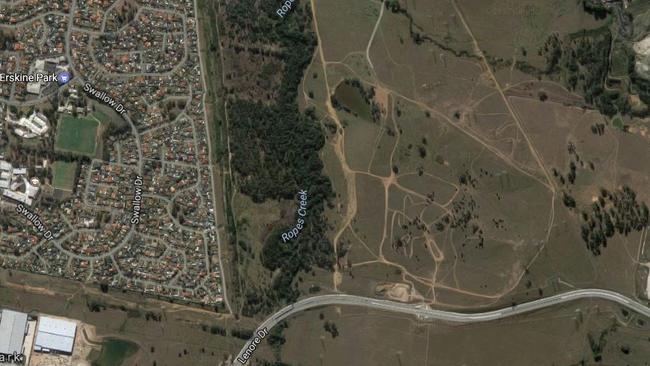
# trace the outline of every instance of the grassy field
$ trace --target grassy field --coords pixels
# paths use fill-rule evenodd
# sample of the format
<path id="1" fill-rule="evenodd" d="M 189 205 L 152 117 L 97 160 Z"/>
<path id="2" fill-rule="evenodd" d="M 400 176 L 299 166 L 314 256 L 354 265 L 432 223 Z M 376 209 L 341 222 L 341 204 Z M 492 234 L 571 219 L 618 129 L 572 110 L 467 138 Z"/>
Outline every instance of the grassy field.
<path id="1" fill-rule="evenodd" d="M 643 318 L 608 303 L 597 301 L 581 301 L 501 321 L 469 325 L 460 325 L 437 322 L 424 323 L 407 316 L 352 307 L 321 308 L 300 314 L 288 321 L 288 328 L 283 331 L 286 341 L 281 354 L 282 360 L 290 365 L 321 366 L 349 365 L 360 366 L 388 366 L 411 365 L 434 366 L 461 365 L 487 366 L 498 365 L 535 366 L 544 365 L 643 365 L 650 357 L 649 341 L 647 337 L 650 319 Z M 270 347 L 264 343 L 261 351 L 271 352 Z M 337 332 L 325 331 L 327 323 L 330 329 L 335 328 Z"/>
<path id="2" fill-rule="evenodd" d="M 91 118 L 98 120 L 101 123 L 109 123 L 111 120 L 111 118 L 105 113 L 101 111 L 96 111 L 92 114 Z"/>
<path id="3" fill-rule="evenodd" d="M 395 2 L 380 15 L 359 5 L 341 17 L 334 2 L 314 1 L 321 45 L 303 79 L 300 105 L 314 108 L 330 135 L 321 156 L 337 197 L 329 209 L 330 235 L 338 251 L 337 273 L 320 287 L 373 296 L 388 286 L 408 287 L 411 299 L 422 300 L 434 306 L 489 307 L 530 300 L 566 290 L 572 286 L 613 288 L 632 296 L 638 294 L 640 232 L 612 236 L 600 256 L 594 256 L 581 237 L 581 212 L 587 210 L 602 187 L 613 191 L 624 185 L 632 187 L 641 202 L 650 199 L 644 187 L 649 171 L 632 158 L 634 150 L 646 157 L 642 134 L 620 132 L 619 118 L 611 125 L 599 113 L 586 108 L 584 97 L 555 81 L 524 72 L 525 68 L 512 67 L 512 62 L 521 62 L 539 70 L 545 68 L 544 52 L 537 53 L 553 31 L 562 37 L 606 26 L 610 20 L 597 20 L 578 3 L 558 1 L 486 1 L 465 0 L 430 2 L 416 0 Z M 360 98 L 341 82 L 354 79 L 376 91 L 371 101 L 382 107 L 381 120 L 369 124 Z M 623 53 L 614 52 L 613 76 L 626 67 Z M 567 208 L 563 202 L 564 193 L 576 199 L 576 208 Z M 354 33 L 354 37 L 332 37 L 344 29 Z M 570 165 L 577 175 L 574 182 L 566 182 Z M 319 275 L 307 280 L 312 285 L 327 278 Z M 327 102 L 344 106 L 330 110 Z M 379 293 L 390 298 L 390 290 Z"/>
<path id="4" fill-rule="evenodd" d="M 557 0 L 538 1 L 530 0 L 464 0 L 457 3 L 484 52 L 491 56 L 507 59 L 515 58 L 539 67 L 544 66 L 544 59 L 539 56 L 537 51 L 551 33 L 566 34 L 585 29 L 594 29 L 606 22 L 602 20 L 595 20 L 593 16 L 584 11 L 581 2 Z"/>
<path id="5" fill-rule="evenodd" d="M 226 279 L 233 315 L 216 314 L 214 309 L 193 309 L 111 290 L 106 294 L 89 285 L 34 275 L 0 272 L 0 303 L 10 308 L 38 311 L 80 319 L 97 327 L 98 335 L 108 337 L 103 351 L 94 354 L 96 366 L 127 362 L 140 365 L 217 365 L 239 350 L 244 342 L 233 334 L 235 329 L 255 329 L 261 318 L 294 299 L 282 291 L 297 289 L 300 297 L 336 292 L 383 298 L 460 311 L 476 311 L 508 306 L 579 288 L 599 287 L 639 298 L 648 273 L 647 228 L 612 234 L 597 255 L 585 244 L 584 231 L 598 227 L 588 215 L 595 209 L 613 213 L 612 204 L 602 199 L 602 191 L 617 192 L 625 186 L 636 192 L 634 200 L 649 202 L 650 152 L 646 130 L 620 131 L 630 118 L 606 119 L 574 90 L 513 65 L 520 60 L 539 73 L 547 61 L 539 49 L 554 31 L 562 36 L 607 25 L 584 12 L 579 1 L 473 0 L 357 2 L 314 0 L 295 9 L 313 14 L 314 39 L 320 42 L 313 55 L 283 77 L 287 49 L 248 30 L 268 24 L 266 13 L 237 29 L 223 13 L 244 4 L 235 0 L 218 9 L 219 2 L 198 2 L 201 31 L 201 54 L 208 79 L 206 105 L 214 158 L 220 161 L 224 192 L 217 188 L 217 201 L 224 200 L 219 219 Z M 576 302 L 497 322 L 471 325 L 455 325 L 353 307 L 326 307 L 299 314 L 288 321 L 283 347 L 263 342 L 255 357 L 306 366 L 589 365 L 645 365 L 650 358 L 649 321 L 610 303 L 594 300 Z M 269 108 L 278 98 L 284 78 L 292 82 L 305 69 L 296 97 L 290 99 L 292 122 L 295 98 L 300 111 L 315 117 L 303 122 L 321 126 L 327 141 L 309 160 L 304 151 L 277 150 L 296 161 L 309 161 L 292 172 L 322 172 L 328 177 L 308 182 L 332 186 L 333 198 L 323 203 L 327 213 L 318 219 L 325 230 L 303 230 L 299 250 L 280 254 L 294 263 L 314 253 L 300 250 L 324 243 L 333 262 L 310 262 L 288 278 L 267 262 L 274 260 L 272 234 L 295 223 L 296 200 L 268 195 L 254 202 L 241 188 L 260 179 L 230 169 L 231 149 L 255 140 L 230 133 L 248 122 L 264 121 L 265 115 L 242 121 L 227 113 L 225 100 L 257 101 L 250 110 Z M 99 113 L 90 118 L 65 117 L 58 125 L 55 148 L 62 152 L 101 157 L 100 130 L 112 115 Z M 74 186 L 73 165 L 57 161 L 53 167 L 56 188 Z M 614 51 L 612 76 L 623 75 L 626 55 Z M 341 82 L 354 79 L 374 91 L 368 98 Z M 256 139 L 260 146 L 270 141 L 269 133 Z M 273 144 L 284 147 L 290 139 L 276 139 Z M 372 117 L 374 105 L 381 108 L 378 118 Z M 283 131 L 275 123 L 268 131 Z M 287 174 L 292 180 L 306 175 Z M 264 173 L 267 164 L 252 173 Z M 90 311 L 99 302 L 101 311 Z M 161 317 L 151 321 L 150 312 Z"/>
<path id="6" fill-rule="evenodd" d="M 60 161 L 55 161 L 52 167 L 53 171 L 53 184 L 54 188 L 66 191 L 71 191 L 74 189 L 75 181 L 75 176 L 77 167 L 77 163 L 68 162 Z"/>
<path id="7" fill-rule="evenodd" d="M 77 118 L 70 116 L 64 116 L 58 125 L 55 144 L 55 149 L 64 152 L 69 152 L 77 154 L 84 155 L 91 157 L 95 155 L 98 141 L 98 131 L 100 123 L 95 118 Z"/>
<path id="8" fill-rule="evenodd" d="M 340 11 L 341 1 L 314 0 L 314 31 L 320 44 L 307 66 L 298 94 L 300 108 L 314 113 L 328 137 L 320 155 L 336 196 L 327 206 L 328 239 L 335 249 L 336 263 L 332 271 L 306 270 L 291 284 L 303 290 L 313 288 L 393 298 L 388 288 L 408 289 L 408 301 L 420 300 L 434 307 L 489 308 L 543 297 L 575 287 L 602 287 L 637 296 L 643 231 L 612 235 L 599 256 L 589 248 L 581 231 L 601 189 L 613 191 L 629 185 L 640 201 L 647 201 L 648 168 L 633 158 L 634 152 L 647 157 L 647 138 L 642 133 L 620 131 L 592 107 L 579 88 L 569 88 L 560 80 L 544 76 L 549 51 L 541 50 L 555 31 L 564 42 L 572 35 L 607 32 L 611 20 L 596 20 L 579 2 L 466 0 L 428 2 L 417 0 L 385 2 L 383 11 L 370 4 L 354 3 L 344 15 Z M 233 246 L 248 256 L 241 266 L 250 277 L 272 277 L 258 263 L 270 231 L 290 218 L 291 202 L 255 204 L 234 194 L 236 224 L 243 242 Z M 366 96 L 345 85 L 345 80 L 356 80 L 374 92 Z M 625 54 L 614 52 L 613 76 L 625 69 Z M 368 107 L 380 107 L 379 117 L 369 122 Z M 227 68 L 248 75 L 233 67 L 236 58 L 225 53 Z M 600 50 L 601 39 L 591 41 Z"/>
<path id="9" fill-rule="evenodd" d="M 368 42 L 379 13 L 379 3 L 367 2 L 351 2 L 343 0 L 332 0 L 328 1 L 317 1 L 317 19 L 325 28 L 322 34 L 325 48 L 324 49 L 327 59 L 334 61 L 345 61 L 348 57 L 352 57 L 359 50 L 364 48 Z M 345 9 L 346 16 L 340 16 L 341 9 Z"/>
<path id="10" fill-rule="evenodd" d="M 232 318 L 215 313 L 214 309 L 195 308 L 142 297 L 141 294 L 109 290 L 107 294 L 100 291 L 99 286 L 87 285 L 74 281 L 14 271 L 1 270 L 0 275 L 0 303 L 2 307 L 27 312 L 31 311 L 76 319 L 95 327 L 95 340 L 119 339 L 119 343 L 111 342 L 104 344 L 104 355 L 98 350 L 89 356 L 89 362 L 103 362 L 99 365 L 122 366 L 149 365 L 167 366 L 184 365 L 216 365 L 228 355 L 241 348 L 243 340 L 230 335 L 233 329 L 254 329 L 258 322 L 245 319 L 235 322 Z M 213 325 L 225 331 L 226 337 L 212 331 Z M 102 304 L 100 311 L 91 311 L 91 304 Z M 155 314 L 160 320 L 149 319 L 147 315 Z M 123 364 L 118 363 L 120 359 L 127 359 Z"/>

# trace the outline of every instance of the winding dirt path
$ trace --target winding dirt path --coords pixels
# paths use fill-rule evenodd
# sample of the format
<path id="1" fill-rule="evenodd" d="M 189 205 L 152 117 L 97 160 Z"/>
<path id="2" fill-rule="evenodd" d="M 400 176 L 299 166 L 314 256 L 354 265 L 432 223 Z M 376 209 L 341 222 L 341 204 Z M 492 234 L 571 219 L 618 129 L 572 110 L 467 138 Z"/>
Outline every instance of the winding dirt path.
<path id="1" fill-rule="evenodd" d="M 425 232 L 419 237 L 425 240 L 428 251 L 435 263 L 435 267 L 431 277 L 426 278 L 410 273 L 404 265 L 387 260 L 383 254 L 384 245 L 392 237 L 395 220 L 414 220 L 405 211 L 389 207 L 389 191 L 392 186 L 406 193 L 411 201 L 411 205 L 418 205 L 412 199 L 427 201 L 427 197 L 403 186 L 398 181 L 398 175 L 391 171 L 388 176 L 373 175 L 371 167 L 374 157 L 374 152 L 366 171 L 350 169 L 345 152 L 345 128 L 331 102 L 332 90 L 337 84 L 331 85 L 328 78 L 328 65 L 339 64 L 350 67 L 342 62 L 328 62 L 325 56 L 318 22 L 316 0 L 310 0 L 314 29 L 318 42 L 318 56 L 321 63 L 326 92 L 324 103 L 326 117 L 334 122 L 337 130 L 330 143 L 342 170 L 347 193 L 347 200 L 343 217 L 336 230 L 332 244 L 337 259 L 341 239 L 346 230 L 350 228 L 351 233 L 368 252 L 372 259 L 364 262 L 351 264 L 351 268 L 379 263 L 394 267 L 401 271 L 403 281 L 411 284 L 415 281 L 429 288 L 432 298 L 426 303 L 433 304 L 441 304 L 436 297 L 436 288 L 496 302 L 515 288 L 523 277 L 524 271 L 512 273 L 512 278 L 498 291 L 488 294 L 465 290 L 458 285 L 455 269 L 455 259 L 453 275 L 457 287 L 447 285 L 444 278 L 439 279 L 439 269 L 445 258 L 445 254 L 432 235 Z M 472 42 L 474 49 L 480 60 L 478 62 L 494 84 L 495 91 L 489 95 L 499 94 L 506 106 L 508 113 L 513 119 L 519 133 L 524 139 L 543 176 L 526 170 L 511 156 L 506 155 L 472 130 L 453 121 L 447 115 L 422 101 L 410 98 L 383 84 L 377 77 L 370 56 L 370 50 L 376 35 L 380 30 L 380 25 L 384 11 L 384 4 L 382 0 L 380 12 L 365 50 L 365 58 L 374 80 L 359 77 L 366 84 L 373 87 L 383 96 L 382 105 L 387 109 L 386 120 L 397 129 L 394 106 L 396 100 L 401 99 L 435 115 L 454 129 L 470 138 L 518 172 L 533 179 L 550 192 L 551 206 L 548 216 L 547 242 L 554 222 L 556 186 L 541 157 L 523 127 L 519 117 L 504 92 L 514 86 L 501 87 L 470 28 L 454 0 L 451 2 Z M 359 237 L 351 224 L 358 212 L 358 203 L 356 178 L 358 174 L 369 176 L 380 181 L 384 190 L 384 211 L 383 224 L 381 240 L 378 246 L 371 246 Z M 333 287 L 336 292 L 342 280 L 341 267 L 338 261 L 334 267 Z M 432 203 L 450 214 L 448 206 L 454 201 L 459 191 L 459 187 L 453 184 L 457 191 L 446 204 Z M 399 142 L 399 133 L 390 155 L 390 166 L 394 165 L 394 159 Z M 529 268 L 543 250 L 543 245 L 526 264 L 523 268 Z M 440 218 L 436 218 L 433 222 L 424 224 L 432 225 Z M 406 256 L 409 249 L 404 247 Z M 380 141 L 380 133 L 375 142 Z M 451 247 L 457 257 L 455 247 Z M 314 103 L 305 98 L 310 105 Z M 349 69 L 356 76 L 356 71 Z"/>
<path id="2" fill-rule="evenodd" d="M 355 174 L 351 169 L 346 160 L 344 145 L 345 141 L 345 131 L 341 122 L 336 112 L 331 103 L 331 92 L 328 80 L 327 71 L 327 64 L 325 60 L 322 44 L 323 44 L 319 31 L 315 0 L 310 0 L 314 27 L 318 42 L 318 51 L 321 63 L 326 91 L 326 98 L 325 103 L 328 116 L 334 121 L 337 127 L 336 136 L 332 143 L 334 151 L 340 163 L 342 168 L 347 189 L 347 207 L 343 223 L 335 235 L 333 241 L 333 246 L 336 258 L 338 258 L 338 244 L 343 233 L 356 215 L 357 211 L 356 180 Z M 339 265 L 337 261 L 334 267 L 333 283 L 335 292 L 341 280 L 341 275 L 339 271 Z"/>

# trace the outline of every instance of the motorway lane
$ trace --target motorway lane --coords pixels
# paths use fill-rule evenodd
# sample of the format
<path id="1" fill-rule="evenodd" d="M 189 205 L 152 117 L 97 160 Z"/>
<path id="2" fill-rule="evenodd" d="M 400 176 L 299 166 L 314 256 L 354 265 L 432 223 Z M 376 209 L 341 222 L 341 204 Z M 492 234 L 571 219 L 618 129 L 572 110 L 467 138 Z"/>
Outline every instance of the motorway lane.
<path id="1" fill-rule="evenodd" d="M 337 294 L 325 295 L 307 298 L 285 307 L 266 319 L 258 328 L 256 332 L 264 329 L 269 330 L 284 320 L 297 313 L 317 307 L 335 305 L 362 306 L 380 310 L 396 312 L 405 314 L 414 315 L 423 320 L 437 320 L 461 323 L 469 323 L 491 321 L 513 316 L 580 299 L 601 299 L 617 303 L 647 317 L 650 317 L 650 308 L 645 305 L 616 292 L 599 289 L 583 289 L 568 292 L 497 310 L 478 313 L 463 313 L 431 309 L 419 304 L 407 304 L 384 300 L 344 294 Z M 248 342 L 233 361 L 233 365 L 244 365 L 238 360 L 248 347 L 251 342 Z"/>

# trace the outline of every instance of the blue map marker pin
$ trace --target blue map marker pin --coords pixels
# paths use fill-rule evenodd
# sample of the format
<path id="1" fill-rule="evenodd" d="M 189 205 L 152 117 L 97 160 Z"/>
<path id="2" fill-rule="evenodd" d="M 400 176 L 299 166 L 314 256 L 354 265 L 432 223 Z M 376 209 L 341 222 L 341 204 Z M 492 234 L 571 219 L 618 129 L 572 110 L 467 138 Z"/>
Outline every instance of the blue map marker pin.
<path id="1" fill-rule="evenodd" d="M 66 84 L 70 81 L 71 77 L 71 75 L 70 73 L 66 71 L 61 71 L 57 76 L 57 80 L 59 85 L 61 86 Z"/>

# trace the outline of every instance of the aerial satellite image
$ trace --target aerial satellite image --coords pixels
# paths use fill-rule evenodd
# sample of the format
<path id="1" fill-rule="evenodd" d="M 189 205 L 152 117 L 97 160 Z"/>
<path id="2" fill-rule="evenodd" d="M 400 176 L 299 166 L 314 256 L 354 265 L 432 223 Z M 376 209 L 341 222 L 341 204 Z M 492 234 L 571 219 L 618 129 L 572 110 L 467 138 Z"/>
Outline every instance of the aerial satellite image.
<path id="1" fill-rule="evenodd" d="M 650 366 L 650 110 L 650 0 L 0 0 L 0 366 Z"/>

